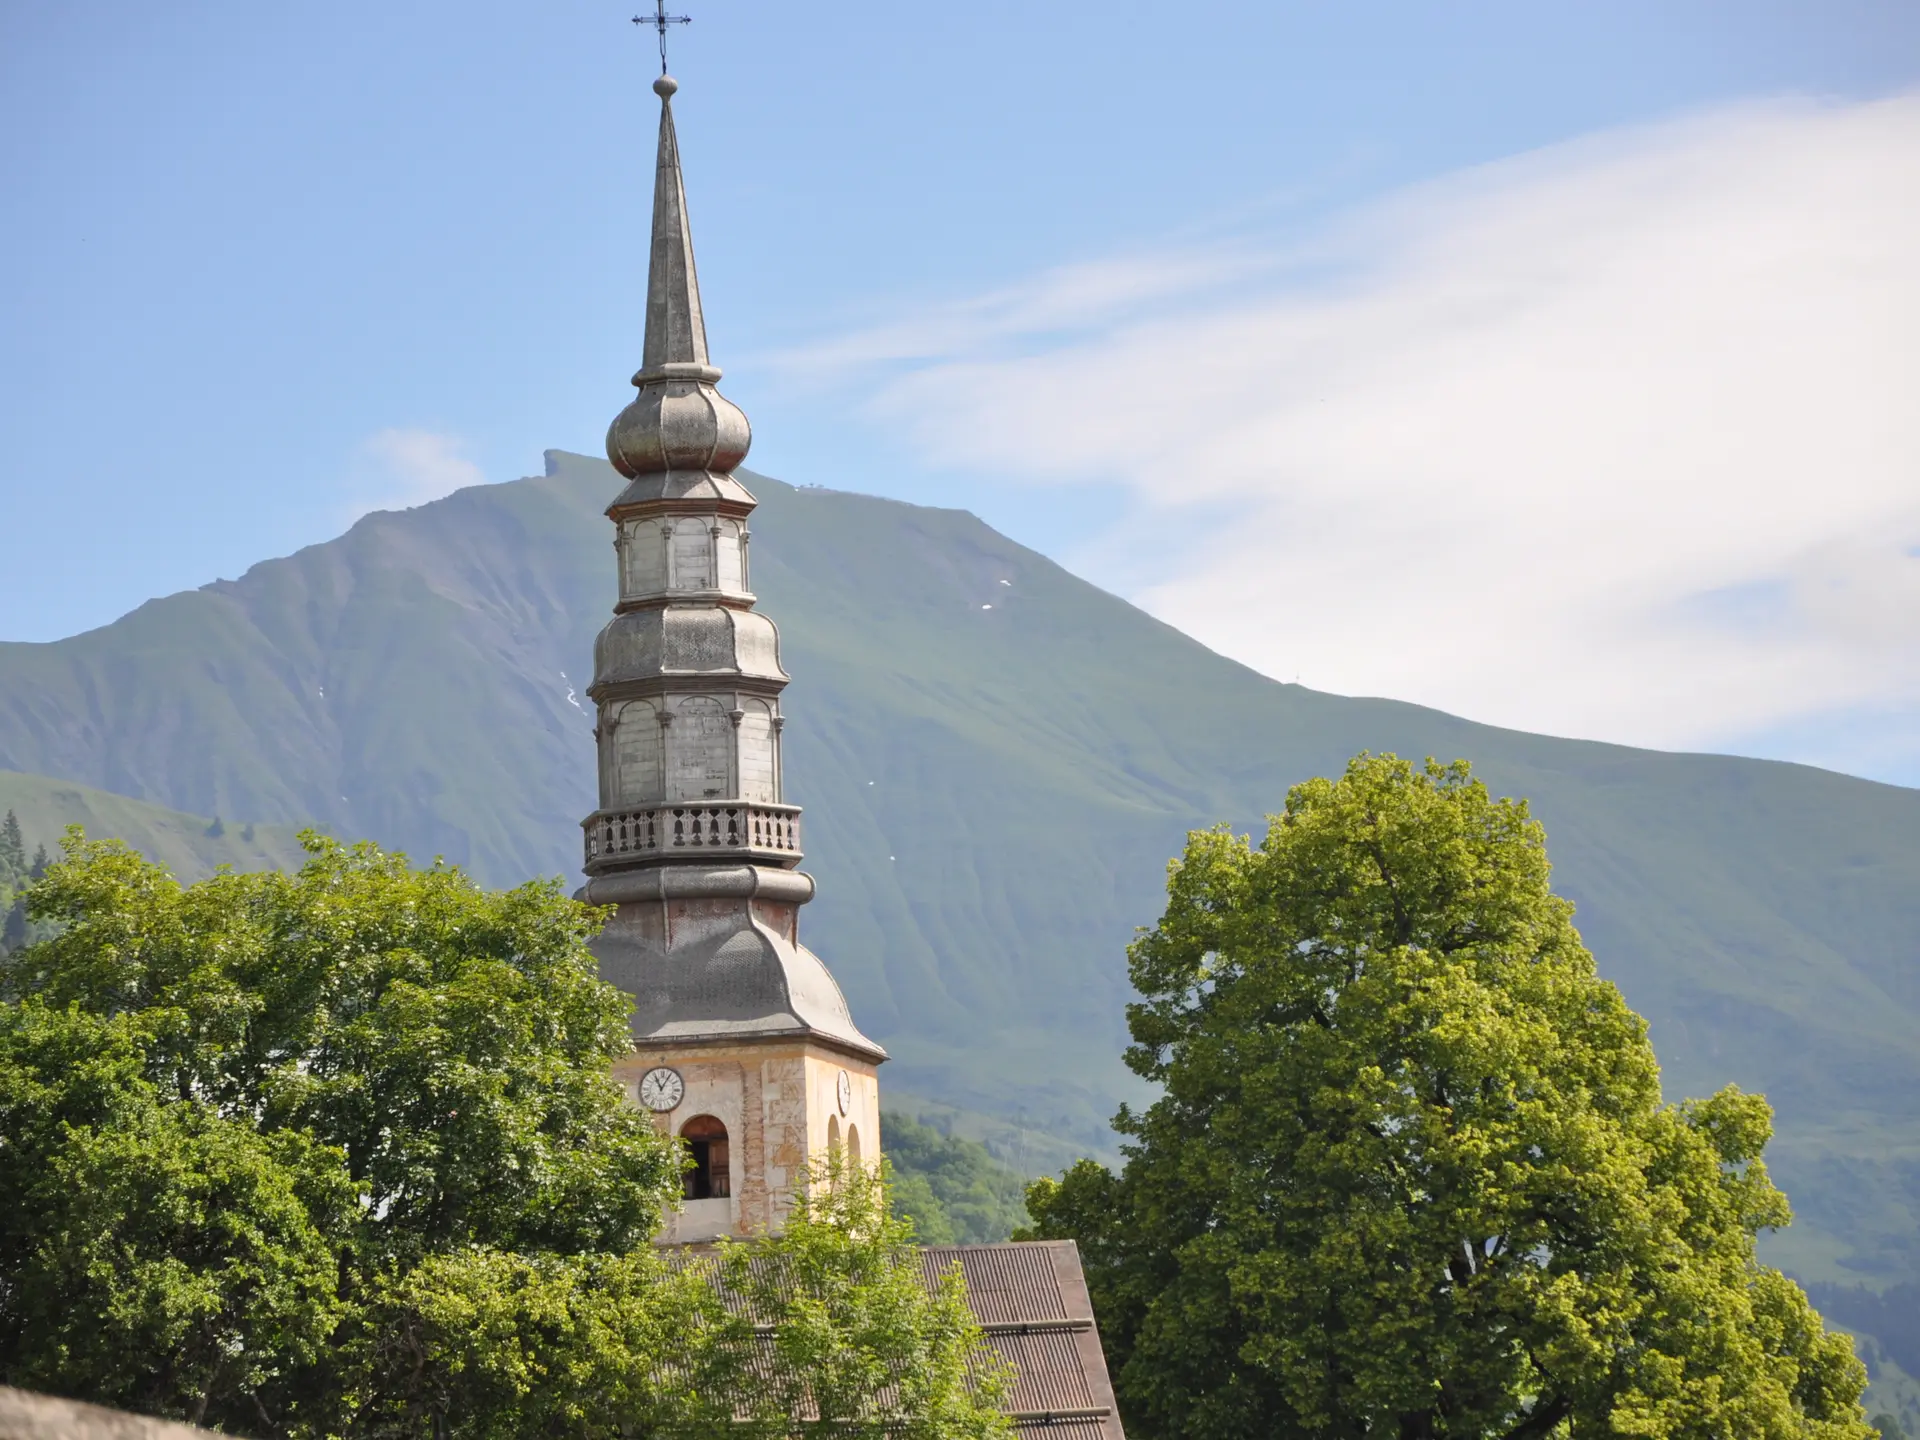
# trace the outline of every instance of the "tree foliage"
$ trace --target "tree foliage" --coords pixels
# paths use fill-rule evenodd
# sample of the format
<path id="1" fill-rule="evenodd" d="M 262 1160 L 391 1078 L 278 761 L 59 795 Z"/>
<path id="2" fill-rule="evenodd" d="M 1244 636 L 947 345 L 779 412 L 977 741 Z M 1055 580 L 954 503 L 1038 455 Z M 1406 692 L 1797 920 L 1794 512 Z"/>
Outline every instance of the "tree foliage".
<path id="1" fill-rule="evenodd" d="M 260 1418 L 244 1400 L 277 1398 L 291 1372 L 313 1369 L 343 1316 L 337 1257 L 326 1231 L 351 1223 L 357 1194 L 337 1155 L 296 1130 L 265 1134 L 204 1104 L 176 1103 L 143 1075 L 144 1028 L 133 1015 L 102 1016 L 30 1003 L 0 1007 L 0 1372 L 9 1383 L 206 1421 L 259 1426 Z"/>
<path id="2" fill-rule="evenodd" d="M 758 1376 L 740 1410 L 748 1432 L 768 1438 L 834 1436 L 844 1440 L 1011 1440 L 1013 1430 L 999 1408 L 1009 1393 L 1010 1373 L 985 1345 L 957 1268 L 927 1276 L 911 1222 L 893 1213 L 884 1164 L 877 1169 L 846 1161 L 834 1151 L 817 1164 L 781 1235 L 747 1246 L 723 1245 L 719 1262 L 726 1292 L 737 1300 L 739 1316 L 756 1326 Z"/>
<path id="3" fill-rule="evenodd" d="M 0 819 L 0 955 L 24 945 L 31 937 L 23 899 L 20 894 L 28 882 L 40 878 L 49 861 L 43 844 L 29 860 L 23 829 L 15 812 L 10 807 Z"/>
<path id="4" fill-rule="evenodd" d="M 765 1434 L 786 1433 L 758 1409 L 761 1337 L 702 1267 L 675 1266 L 650 1243 L 679 1188 L 682 1150 L 621 1099 L 607 1065 L 629 1049 L 626 996 L 598 979 L 586 943 L 602 918 L 545 883 L 488 893 L 451 868 L 412 869 L 403 857 L 310 835 L 299 874 L 223 874 L 186 888 L 118 843 L 89 843 L 75 832 L 26 903 L 50 935 L 0 962 L 0 1381 L 267 1437 L 572 1437 L 719 1436 L 755 1414 Z M 982 1342 L 950 1290 L 904 1298 L 901 1224 L 868 1216 L 876 1190 L 850 1181 L 841 1199 L 803 1205 L 789 1234 L 742 1250 L 803 1281 L 777 1317 L 771 1344 L 814 1360 L 835 1414 L 882 1406 L 911 1435 L 997 1434 L 954 1377 Z"/>
<path id="5" fill-rule="evenodd" d="M 1834 1322 L 1868 1334 L 1884 1349 L 1885 1355 L 1909 1375 L 1920 1375 L 1920 1283 L 1897 1284 L 1878 1291 L 1861 1286 L 1817 1283 L 1806 1286 L 1810 1297 Z"/>
<path id="6" fill-rule="evenodd" d="M 379 1439 L 451 1434 L 478 1440 L 520 1440 L 527 1436 L 716 1438 L 730 1432 L 749 1368 L 738 1330 L 703 1273 L 671 1268 L 649 1246 L 622 1254 L 524 1253 L 469 1247 L 434 1256 L 380 1286 L 346 1380 L 359 1402 L 352 1433 Z"/>
<path id="7" fill-rule="evenodd" d="M 835 1155 L 815 1165 L 782 1233 L 678 1256 L 670 1266 L 649 1252 L 622 1256 L 540 1257 L 473 1251 L 432 1258 L 385 1294 L 369 1358 L 385 1374 L 425 1372 L 430 1383 L 371 1386 L 389 1398 L 362 1434 L 419 1435 L 436 1416 L 472 1417 L 461 1433 L 496 1440 L 534 1435 L 669 1436 L 706 1440 L 1006 1440 L 1013 1432 L 999 1408 L 1008 1382 L 966 1302 L 957 1271 L 928 1283 L 909 1224 L 892 1215 L 884 1170 L 845 1165 Z"/>
<path id="8" fill-rule="evenodd" d="M 0 1367 L 12 1382 L 257 1433 L 327 1433 L 398 1406 L 431 1409 L 432 1368 L 383 1369 L 371 1358 L 391 1310 L 459 1257 L 507 1252 L 539 1267 L 570 1258 L 645 1251 L 677 1176 L 679 1157 L 642 1117 L 621 1105 L 604 1067 L 627 1048 L 624 999 L 597 979 L 585 944 L 596 918 L 545 883 L 486 893 L 453 869 L 412 870 L 403 858 L 310 836 L 308 862 L 297 875 L 224 873 L 186 888 L 118 843 L 77 838 L 28 895 L 29 915 L 54 933 L 8 957 L 0 1025 Z"/>
<path id="9" fill-rule="evenodd" d="M 1089 1162 L 1029 1193 L 1039 1235 L 1080 1240 L 1132 1433 L 1149 1437 L 1421 1437 L 1634 1436 L 1657 1440 L 1862 1440 L 1863 1370 L 1843 1336 L 1829 1335 L 1794 1283 L 1755 1261 L 1755 1234 L 1790 1217 L 1760 1158 L 1771 1120 L 1764 1100 L 1728 1089 L 1704 1101 L 1665 1105 L 1644 1024 L 1594 969 L 1565 901 L 1551 894 L 1544 834 L 1522 803 L 1492 799 L 1463 763 L 1417 769 L 1390 756 L 1359 756 L 1341 778 L 1296 786 L 1259 848 L 1222 830 L 1196 832 L 1170 872 L 1167 912 L 1131 949 L 1130 1066 L 1164 1091 L 1144 1114 L 1121 1113 L 1128 1162 L 1117 1176 Z"/>
<path id="10" fill-rule="evenodd" d="M 28 864 L 23 831 L 15 812 L 10 807 L 0 819 L 0 884 L 10 884 L 25 877 Z"/>

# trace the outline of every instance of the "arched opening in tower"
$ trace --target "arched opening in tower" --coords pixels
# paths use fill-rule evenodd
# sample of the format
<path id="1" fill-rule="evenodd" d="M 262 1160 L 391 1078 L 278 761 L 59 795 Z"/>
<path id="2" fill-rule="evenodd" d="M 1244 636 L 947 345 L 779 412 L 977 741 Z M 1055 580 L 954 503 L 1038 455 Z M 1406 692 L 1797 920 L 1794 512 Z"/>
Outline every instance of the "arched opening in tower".
<path id="1" fill-rule="evenodd" d="M 689 1200 L 730 1197 L 730 1170 L 728 1136 L 724 1123 L 710 1115 L 698 1115 L 689 1119 L 681 1128 L 681 1137 L 691 1153 L 693 1165 L 683 1176 L 683 1196 Z"/>

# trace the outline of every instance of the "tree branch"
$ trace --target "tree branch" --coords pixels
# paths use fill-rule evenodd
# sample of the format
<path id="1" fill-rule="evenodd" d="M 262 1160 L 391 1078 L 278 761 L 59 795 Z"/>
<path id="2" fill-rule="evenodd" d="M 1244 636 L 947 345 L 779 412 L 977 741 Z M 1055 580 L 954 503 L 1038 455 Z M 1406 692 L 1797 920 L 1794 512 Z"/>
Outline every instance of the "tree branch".
<path id="1" fill-rule="evenodd" d="M 1545 1437 L 1571 1413 L 1573 1405 L 1572 1398 L 1561 1394 L 1549 1401 L 1537 1403 L 1526 1419 L 1505 1434 L 1502 1440 L 1528 1440 L 1532 1437 Z"/>

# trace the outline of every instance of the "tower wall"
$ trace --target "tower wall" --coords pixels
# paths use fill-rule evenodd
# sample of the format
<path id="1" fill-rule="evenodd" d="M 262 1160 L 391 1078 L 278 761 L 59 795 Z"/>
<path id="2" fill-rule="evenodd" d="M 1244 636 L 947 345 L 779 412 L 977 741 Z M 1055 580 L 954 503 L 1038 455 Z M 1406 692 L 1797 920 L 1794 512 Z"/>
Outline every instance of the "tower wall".
<path id="1" fill-rule="evenodd" d="M 863 1160 L 876 1158 L 880 1143 L 879 1089 L 875 1063 L 813 1044 L 802 1042 L 671 1047 L 672 1064 L 685 1080 L 685 1098 L 672 1114 L 655 1117 L 662 1133 L 674 1133 L 693 1116 L 715 1115 L 736 1139 L 731 1194 L 723 1199 L 689 1200 L 669 1222 L 662 1240 L 676 1244 L 777 1230 L 789 1209 L 795 1186 L 835 1139 L 851 1148 L 853 1135 Z M 668 1051 L 640 1050 L 615 1067 L 614 1076 L 637 1104 L 640 1080 Z M 838 1105 L 838 1076 L 844 1071 L 849 1077 L 850 1103 L 843 1118 Z"/>

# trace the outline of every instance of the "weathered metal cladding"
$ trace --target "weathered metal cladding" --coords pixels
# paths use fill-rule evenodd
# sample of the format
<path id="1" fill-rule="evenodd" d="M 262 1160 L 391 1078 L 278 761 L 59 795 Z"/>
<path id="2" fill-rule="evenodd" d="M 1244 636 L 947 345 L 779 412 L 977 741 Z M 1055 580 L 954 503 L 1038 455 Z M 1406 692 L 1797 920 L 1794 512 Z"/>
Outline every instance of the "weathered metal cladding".
<path id="1" fill-rule="evenodd" d="M 663 1064 L 679 1064 L 684 1052 L 718 1044 L 820 1042 L 870 1067 L 886 1054 L 860 1032 L 827 968 L 797 940 L 797 911 L 812 895 L 812 882 L 801 875 L 799 808 L 783 803 L 780 696 L 787 682 L 776 625 L 752 607 L 746 522 L 756 500 L 731 472 L 747 457 L 752 430 L 744 413 L 714 389 L 721 373 L 709 360 L 672 110 L 673 81 L 663 77 L 654 87 L 662 99 L 643 363 L 632 379 L 638 393 L 609 426 L 606 453 L 629 483 L 606 511 L 614 524 L 619 588 L 615 614 L 597 638 L 591 696 L 596 706 L 600 807 L 583 822 L 584 898 L 618 908 L 593 946 L 605 976 L 635 996 L 635 1047 Z M 742 1133 L 738 1159 L 751 1170 L 754 1140 Z"/>
<path id="2" fill-rule="evenodd" d="M 670 676 L 737 677 L 782 687 L 790 678 L 780 665 L 778 631 L 769 618 L 755 612 L 703 605 L 670 606 L 633 610 L 615 616 L 599 634 L 595 649 L 595 678 L 588 694 L 597 699 L 613 687 Z"/>
<path id="3" fill-rule="evenodd" d="M 635 997 L 631 1023 L 636 1039 L 658 1043 L 812 1034 L 880 1060 L 886 1055 L 856 1028 L 843 994 L 824 964 L 813 952 L 778 929 L 718 899 L 665 906 L 622 906 L 594 947 L 602 976 Z"/>
<path id="4" fill-rule="evenodd" d="M 923 1262 L 932 1270 L 957 1261 L 961 1266 L 973 1309 L 983 1324 L 1029 1325 L 1085 1318 L 1069 1310 L 1069 1282 L 1064 1284 L 1054 1248 L 1044 1243 L 1018 1246 L 950 1247 L 926 1250 Z"/>
<path id="5" fill-rule="evenodd" d="M 643 370 L 654 370 L 672 363 L 707 364 L 707 342 L 671 100 L 678 85 L 664 75 L 653 87 L 662 100 L 652 221 Z"/>
<path id="6" fill-rule="evenodd" d="M 612 421 L 607 438 L 607 454 L 617 470 L 630 479 L 643 474 L 680 470 L 728 474 L 744 461 L 751 444 L 751 428 L 744 413 L 710 384 L 677 379 L 649 380 L 642 371 L 638 396 Z"/>
<path id="7" fill-rule="evenodd" d="M 638 474 L 609 505 L 607 515 L 617 521 L 650 508 L 704 512 L 710 507 L 716 513 L 743 516 L 757 505 L 755 497 L 735 477 L 702 470 L 670 470 Z"/>

